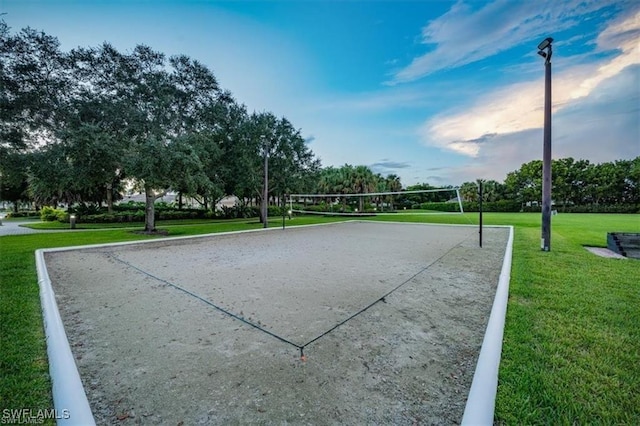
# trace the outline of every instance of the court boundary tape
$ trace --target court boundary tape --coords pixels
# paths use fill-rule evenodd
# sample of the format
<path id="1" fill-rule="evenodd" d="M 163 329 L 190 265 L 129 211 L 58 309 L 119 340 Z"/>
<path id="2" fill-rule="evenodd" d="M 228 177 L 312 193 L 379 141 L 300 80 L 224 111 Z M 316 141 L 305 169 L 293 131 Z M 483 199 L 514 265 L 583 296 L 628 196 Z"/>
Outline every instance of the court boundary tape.
<path id="1" fill-rule="evenodd" d="M 329 329 L 313 339 L 304 344 L 303 348 L 313 343 L 328 334 L 332 332 L 352 319 L 363 313 L 380 302 L 386 302 L 385 299 L 390 295 L 418 276 L 426 271 L 432 266 L 450 253 L 470 237 L 467 237 L 452 247 L 439 257 L 422 268 L 417 272 L 386 293 L 382 296 L 371 303 Z"/>
<path id="2" fill-rule="evenodd" d="M 375 300 L 318 335 L 307 342 L 303 344 L 297 344 L 246 319 L 242 316 L 223 308 L 210 300 L 179 285 L 155 275 L 139 267 L 112 254 L 105 254 L 109 258 L 123 264 L 133 269 L 146 276 L 163 283 L 186 294 L 195 298 L 232 318 L 252 327 L 296 348 L 299 349 L 301 357 L 304 357 L 304 349 L 308 346 L 322 338 L 358 316 L 380 302 L 384 302 L 387 297 L 426 271 L 432 266 L 449 254 L 463 243 L 471 237 L 467 236 L 453 246 L 440 256 L 432 261 L 405 280 Z"/>
<path id="3" fill-rule="evenodd" d="M 225 314 L 245 324 L 255 328 L 281 341 L 281 342 L 289 344 L 301 350 L 303 349 L 303 347 L 264 328 L 248 320 L 241 316 L 219 306 L 213 302 L 181 286 L 159 277 L 136 266 L 116 256 L 107 254 L 107 257 L 123 264 L 153 279 L 163 283 L 199 300 L 204 303 Z"/>
<path id="4" fill-rule="evenodd" d="M 281 228 L 267 228 L 206 234 L 194 236 L 174 237 L 135 241 L 43 249 L 35 250 L 36 265 L 49 367 L 49 372 L 51 377 L 54 408 L 59 411 L 72 409 L 69 417 L 56 420 L 59 425 L 96 425 L 61 318 L 46 265 L 45 253 L 79 250 L 192 239 L 256 232 L 274 231 Z M 500 360 L 508 296 L 513 247 L 514 227 L 507 225 L 490 225 L 485 228 L 509 228 L 509 235 L 499 281 L 476 367 L 474 376 L 465 407 L 462 424 L 467 425 L 493 423 Z M 470 227 L 477 225 L 455 224 L 433 224 L 409 222 L 352 220 L 341 222 L 294 226 L 289 228 L 297 228 L 336 225 L 353 222 L 376 223 L 398 223 L 409 225 Z M 380 298 L 371 304 L 372 306 L 384 298 Z"/>

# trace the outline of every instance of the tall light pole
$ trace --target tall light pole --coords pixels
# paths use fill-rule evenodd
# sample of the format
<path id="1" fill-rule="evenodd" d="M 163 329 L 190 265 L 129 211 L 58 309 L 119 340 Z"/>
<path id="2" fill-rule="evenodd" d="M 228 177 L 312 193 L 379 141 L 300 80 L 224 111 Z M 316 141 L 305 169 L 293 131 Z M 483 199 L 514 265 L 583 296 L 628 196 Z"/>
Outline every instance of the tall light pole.
<path id="1" fill-rule="evenodd" d="M 552 102 L 551 97 L 551 68 L 552 46 L 553 38 L 548 37 L 538 45 L 538 54 L 545 59 L 545 93 L 544 116 L 543 164 L 542 199 L 542 223 L 541 250 L 546 251 L 551 251 L 551 174 L 551 106 Z"/>
<path id="2" fill-rule="evenodd" d="M 262 143 L 263 149 L 264 163 L 264 167 L 263 204 L 262 210 L 263 214 L 263 228 L 268 228 L 268 157 L 269 145 L 267 140 L 264 135 L 260 136 Z"/>

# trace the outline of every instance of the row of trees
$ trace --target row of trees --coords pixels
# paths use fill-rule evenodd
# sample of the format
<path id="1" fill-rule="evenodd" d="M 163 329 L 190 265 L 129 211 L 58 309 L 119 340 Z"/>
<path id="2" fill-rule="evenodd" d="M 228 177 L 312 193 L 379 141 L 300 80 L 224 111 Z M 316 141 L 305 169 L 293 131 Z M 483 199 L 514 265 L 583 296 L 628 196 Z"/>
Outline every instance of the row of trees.
<path id="1" fill-rule="evenodd" d="M 554 204 L 564 211 L 571 206 L 640 206 L 640 157 L 630 160 L 621 160 L 597 164 L 591 163 L 587 160 L 575 160 L 569 157 L 552 161 L 552 191 Z M 483 182 L 483 200 L 491 202 L 502 200 L 515 201 L 523 207 L 538 204 L 542 191 L 542 160 L 536 160 L 523 164 L 519 170 L 508 173 L 503 184 L 493 180 Z M 478 201 L 478 182 L 465 182 L 460 188 L 462 198 L 466 201 Z"/>
<path id="2" fill-rule="evenodd" d="M 7 24 L 0 22 L 0 77 L 2 84 L 0 127 L 0 172 L 2 199 L 12 201 L 30 199 L 40 205 L 106 202 L 110 209 L 128 183 L 146 194 L 146 231 L 154 231 L 154 201 L 170 190 L 194 197 L 206 208 L 225 194 L 234 194 L 243 199 L 262 199 L 262 158 L 268 154 L 271 163 L 270 194 L 307 190 L 321 164 L 300 134 L 286 118 L 279 118 L 268 112 L 250 113 L 227 92 L 221 89 L 213 73 L 202 64 L 185 56 L 169 57 L 140 44 L 130 53 L 120 52 L 108 43 L 96 48 L 78 48 L 68 52 L 61 52 L 57 38 L 29 29 L 11 35 Z"/>
<path id="3" fill-rule="evenodd" d="M 315 193 L 337 195 L 342 195 L 368 193 L 393 192 L 402 190 L 402 185 L 400 179 L 397 175 L 393 174 L 384 177 L 380 174 L 374 174 L 369 167 L 360 165 L 356 166 L 346 164 L 338 168 L 334 167 L 325 167 L 318 175 L 315 187 Z M 359 210 L 363 211 L 364 198 L 359 197 Z M 341 199 L 343 203 L 347 201 L 345 197 L 336 197 Z M 327 201 L 332 202 L 334 197 L 328 197 Z M 375 201 L 378 203 L 382 201 L 379 197 Z"/>
<path id="4" fill-rule="evenodd" d="M 620 211 L 632 211 L 640 208 L 640 158 L 595 164 L 585 160 L 575 160 L 570 157 L 552 161 L 552 184 L 554 205 L 561 210 L 577 206 L 587 207 L 583 211 L 607 211 L 601 207 L 621 206 Z M 518 170 L 508 173 L 504 183 L 493 180 L 483 181 L 483 202 L 504 202 L 502 208 L 520 210 L 538 207 L 542 192 L 542 160 L 536 160 L 523 164 Z M 346 165 L 339 168 L 329 167 L 322 170 L 319 175 L 315 193 L 340 194 L 394 192 L 403 190 L 399 177 L 391 174 L 385 178 L 380 175 L 375 175 L 367 166 L 356 166 Z M 406 207 L 428 203 L 450 201 L 453 193 L 446 192 L 403 194 L 390 198 L 387 202 Z M 478 201 L 479 195 L 478 182 L 464 182 L 460 187 L 460 194 L 463 201 L 473 203 Z M 405 191 L 430 190 L 438 188 L 427 183 L 421 183 L 404 188 Z M 387 201 L 374 199 L 373 202 Z M 364 198 L 358 198 L 362 204 Z"/>

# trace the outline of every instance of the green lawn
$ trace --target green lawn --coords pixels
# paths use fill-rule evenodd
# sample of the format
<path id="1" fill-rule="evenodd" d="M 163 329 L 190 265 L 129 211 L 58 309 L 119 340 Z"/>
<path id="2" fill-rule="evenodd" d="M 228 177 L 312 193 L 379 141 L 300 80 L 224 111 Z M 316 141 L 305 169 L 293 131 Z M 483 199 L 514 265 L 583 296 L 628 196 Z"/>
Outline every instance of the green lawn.
<path id="1" fill-rule="evenodd" d="M 252 220 L 246 219 L 221 220 L 199 219 L 188 219 L 186 220 L 164 220 L 156 222 L 156 227 L 161 228 L 168 226 L 180 225 L 185 226 L 204 224 L 209 225 L 213 224 L 226 225 L 241 223 L 246 223 L 252 221 L 257 223 L 257 219 Z M 95 229 L 116 229 L 125 228 L 127 229 L 144 228 L 144 222 L 122 222 L 118 223 L 77 223 L 75 229 L 80 230 Z M 38 220 L 26 225 L 29 228 L 39 230 L 70 230 L 70 224 L 56 221 L 44 222 Z"/>
<path id="2" fill-rule="evenodd" d="M 540 214 L 494 214 L 485 214 L 484 224 L 509 224 L 515 226 L 514 260 L 496 407 L 496 421 L 506 424 L 577 424 L 595 423 L 640 425 L 640 261 L 600 258 L 586 251 L 582 245 L 605 246 L 607 231 L 640 232 L 640 215 L 581 215 L 561 214 L 552 218 L 552 252 L 540 252 Z M 51 395 L 35 268 L 34 250 L 38 248 L 79 245 L 152 238 L 131 233 L 129 229 L 106 230 L 0 237 L 0 408 L 52 408 Z M 159 227 L 168 230 L 171 236 L 178 236 L 256 228 L 262 227 L 257 221 L 160 223 Z M 366 220 L 477 224 L 477 214 L 416 216 L 396 214 Z M 287 219 L 287 225 L 337 221 L 343 218 L 314 217 Z M 271 226 L 281 226 L 281 219 L 272 218 Z"/>
<path id="3" fill-rule="evenodd" d="M 553 217 L 551 253 L 539 252 L 540 231 L 538 227 L 516 226 L 511 283 L 496 408 L 496 419 L 506 424 L 526 423 L 595 424 L 640 424 L 640 260 L 624 260 L 600 258 L 583 249 L 583 245 L 606 246 L 606 231 L 623 231 L 640 232 L 640 215 L 563 215 Z"/>

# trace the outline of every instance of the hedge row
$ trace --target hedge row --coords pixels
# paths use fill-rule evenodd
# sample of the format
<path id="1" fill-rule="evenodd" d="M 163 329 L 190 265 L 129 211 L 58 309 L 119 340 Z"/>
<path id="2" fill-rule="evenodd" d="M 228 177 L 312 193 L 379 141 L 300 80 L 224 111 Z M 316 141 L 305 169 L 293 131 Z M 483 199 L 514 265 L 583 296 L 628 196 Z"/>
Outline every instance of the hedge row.
<path id="1" fill-rule="evenodd" d="M 195 209 L 171 210 L 168 209 L 155 211 L 155 220 L 162 220 L 203 219 L 221 219 L 250 218 L 259 217 L 260 213 L 259 207 L 249 206 L 236 206 L 232 207 L 223 207 L 221 211 L 212 212 L 211 210 Z M 91 223 L 109 223 L 132 222 L 144 222 L 145 218 L 145 214 L 144 210 L 138 210 L 134 211 L 121 211 L 110 214 L 104 213 L 89 215 L 78 215 L 78 222 Z M 275 206 L 269 206 L 268 214 L 273 217 L 282 215 L 282 208 Z"/>
<path id="2" fill-rule="evenodd" d="M 29 211 L 10 212 L 5 216 L 8 218 L 26 218 L 39 217 L 41 212 L 37 211 L 33 210 L 33 211 L 29 210 Z"/>
<path id="3" fill-rule="evenodd" d="M 640 213 L 640 205 L 627 205 L 625 204 L 609 205 L 592 204 L 594 205 L 580 205 L 562 206 L 554 205 L 552 210 L 556 210 L 561 213 L 618 213 L 629 214 Z M 521 211 L 528 212 L 541 212 L 541 206 L 524 206 Z"/>
<path id="4" fill-rule="evenodd" d="M 292 206 L 294 210 L 297 210 L 313 212 L 334 213 L 355 213 L 359 205 L 347 204 L 346 205 L 340 204 L 336 204 L 318 203 L 320 204 L 310 205 L 295 204 Z M 375 205 L 368 203 L 364 203 L 364 213 L 374 213 L 377 211 Z"/>
<path id="5" fill-rule="evenodd" d="M 78 215 L 78 222 L 89 223 L 110 223 L 133 222 L 145 222 L 145 210 L 138 210 L 136 211 L 123 211 L 111 213 L 105 213 L 86 215 Z M 187 210 L 189 211 L 171 210 L 155 211 L 155 220 L 172 220 L 195 219 L 213 218 L 215 216 L 209 211 L 201 210 L 197 211 Z"/>
<path id="6" fill-rule="evenodd" d="M 355 207 L 350 205 L 344 206 L 340 204 L 336 205 L 330 205 L 322 203 L 317 205 L 309 205 L 305 206 L 299 205 L 293 205 L 296 210 L 304 210 L 314 212 L 325 212 L 348 213 L 355 212 Z M 459 212 L 460 208 L 458 203 L 444 202 L 428 202 L 412 204 L 409 209 L 422 210 L 438 211 L 445 212 Z M 518 212 L 521 208 L 520 204 L 516 202 L 506 201 L 500 201 L 496 202 L 487 202 L 483 203 L 483 210 L 497 212 Z M 478 202 L 463 202 L 463 210 L 468 212 L 478 211 Z M 364 208 L 364 212 L 369 213 L 376 213 L 375 205 L 365 204 Z M 397 213 L 405 210 L 396 210 Z M 385 212 L 388 210 L 382 210 Z"/>
<path id="7" fill-rule="evenodd" d="M 597 205 L 566 206 L 553 205 L 553 209 L 563 213 L 640 213 L 640 206 L 636 205 Z M 541 206 L 522 206 L 520 202 L 505 200 L 501 200 L 494 202 L 483 202 L 482 207 L 484 212 L 541 212 Z M 421 203 L 418 208 L 429 210 L 452 212 L 460 210 L 456 203 Z M 465 212 L 479 212 L 479 206 L 477 202 L 463 202 L 463 208 Z"/>

